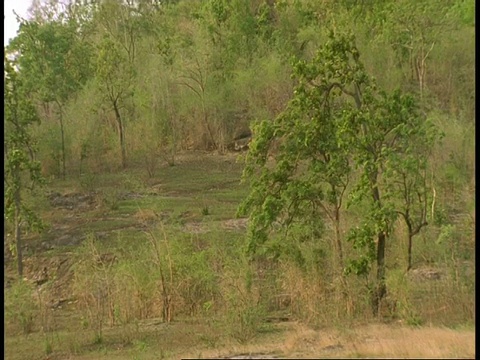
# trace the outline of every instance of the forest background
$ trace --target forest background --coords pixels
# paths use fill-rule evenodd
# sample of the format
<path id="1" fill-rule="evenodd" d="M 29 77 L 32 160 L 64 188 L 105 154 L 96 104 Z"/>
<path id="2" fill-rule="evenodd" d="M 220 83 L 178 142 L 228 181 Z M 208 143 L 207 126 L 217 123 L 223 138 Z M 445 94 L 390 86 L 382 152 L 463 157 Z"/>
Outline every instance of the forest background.
<path id="1" fill-rule="evenodd" d="M 159 317 L 167 324 L 177 317 L 198 318 L 210 329 L 218 329 L 244 343 L 263 333 L 266 319 L 296 319 L 313 326 L 385 319 L 414 325 L 429 324 L 455 327 L 474 323 L 475 203 L 475 34 L 474 0 L 378 1 L 330 0 L 72 1 L 67 4 L 54 0 L 43 3 L 34 0 L 28 19 L 22 19 L 18 34 L 5 49 L 5 217 L 4 239 L 6 267 L 35 282 L 6 281 L 6 322 L 27 332 L 41 330 L 46 352 L 53 352 L 55 327 L 44 309 L 50 297 L 58 302 L 68 301 L 52 290 L 60 272 L 37 280 L 47 259 L 68 255 L 71 267 L 65 286 L 85 332 L 92 331 L 95 344 L 105 343 L 106 328 L 121 324 L 125 343 L 132 343 L 139 321 Z M 40 247 L 55 241 L 55 218 L 64 216 L 55 206 L 73 193 L 91 207 L 73 210 L 95 219 L 108 213 L 116 219 L 96 227 L 76 224 L 84 236 L 72 246 Z M 322 119 L 332 119 L 330 132 L 313 131 L 301 119 L 315 119 L 315 103 L 331 96 L 321 111 Z M 384 145 L 372 164 L 355 137 L 342 138 L 349 131 L 371 144 L 378 140 Z M 371 113 L 354 107 L 348 86 L 371 90 L 372 98 L 363 98 Z M 312 142 L 330 144 L 317 150 L 322 157 L 321 172 L 305 165 L 318 159 L 308 151 L 309 134 L 316 134 Z M 319 79 L 341 90 L 337 94 L 318 85 L 311 93 L 305 86 Z M 376 188 L 389 196 L 369 202 L 361 187 L 368 193 Z M 226 237 L 218 221 L 242 224 Z M 244 145 L 251 138 L 250 149 L 234 161 L 230 154 Z M 380 176 L 368 186 L 369 174 L 361 172 L 372 165 Z M 390 131 L 396 132 L 402 144 L 388 148 Z M 316 175 L 291 187 L 284 185 L 304 174 Z M 347 128 L 360 115 L 367 127 Z M 178 232 L 192 224 L 210 231 Z M 133 218 L 137 223 L 132 232 L 121 228 Z M 211 345 L 221 340 L 205 334 L 202 341 Z M 223 182 L 222 192 L 205 192 Z M 379 243 L 384 243 L 384 260 L 379 260 Z M 320 184 L 314 199 L 310 186 Z M 389 120 L 374 122 L 372 118 L 386 116 Z M 83 352 L 74 343 L 69 352 Z M 39 288 L 47 289 L 43 298 L 38 296 Z"/>

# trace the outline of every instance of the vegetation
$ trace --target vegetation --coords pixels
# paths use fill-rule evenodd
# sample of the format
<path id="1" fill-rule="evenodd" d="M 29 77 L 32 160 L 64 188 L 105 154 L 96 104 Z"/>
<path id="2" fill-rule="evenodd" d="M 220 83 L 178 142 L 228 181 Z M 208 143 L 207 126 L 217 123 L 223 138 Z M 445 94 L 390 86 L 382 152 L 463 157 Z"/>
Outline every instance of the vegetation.
<path id="1" fill-rule="evenodd" d="M 17 35 L 5 49 L 4 91 L 5 255 L 6 353 L 12 358 L 30 358 L 41 351 L 48 356 L 83 358 L 179 358 L 189 346 L 201 352 L 253 347 L 297 335 L 283 355 L 294 355 L 300 338 L 319 326 L 342 332 L 337 338 L 352 344 L 346 329 L 369 323 L 471 327 L 474 321 L 475 203 L 474 0 L 331 1 L 327 0 L 83 1 L 51 1 L 34 2 Z M 416 348 L 419 354 L 401 352 L 401 345 L 389 354 L 364 347 L 344 348 L 338 356 L 433 356 Z M 473 356 L 473 351 L 457 352 L 456 337 L 448 356 Z M 323 344 L 317 354 L 336 344 Z"/>
<path id="2" fill-rule="evenodd" d="M 30 134 L 30 127 L 39 120 L 29 95 L 24 86 L 23 82 L 14 69 L 14 64 L 8 59 L 4 57 L 4 97 L 5 101 L 4 118 L 4 129 L 5 133 L 4 146 L 4 183 L 5 187 L 4 208 L 4 219 L 13 223 L 14 231 L 14 241 L 10 242 L 6 238 L 4 243 L 8 244 L 13 253 L 16 253 L 18 274 L 22 279 L 23 271 L 22 242 L 22 227 L 41 228 L 41 222 L 36 213 L 31 210 L 21 196 L 28 187 L 25 183 L 25 171 L 29 176 L 31 184 L 30 189 L 42 182 L 39 163 L 34 157 L 36 152 L 35 143 Z"/>

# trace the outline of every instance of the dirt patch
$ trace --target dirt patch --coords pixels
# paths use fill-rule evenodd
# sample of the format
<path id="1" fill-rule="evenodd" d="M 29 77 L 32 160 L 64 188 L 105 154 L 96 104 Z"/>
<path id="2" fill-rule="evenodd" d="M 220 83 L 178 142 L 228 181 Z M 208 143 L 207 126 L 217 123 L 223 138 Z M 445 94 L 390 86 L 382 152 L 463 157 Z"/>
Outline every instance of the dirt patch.
<path id="1" fill-rule="evenodd" d="M 244 230 L 247 228 L 248 224 L 248 219 L 244 218 L 239 218 L 241 219 L 230 219 L 223 222 L 222 227 L 227 230 L 234 231 Z"/>
<path id="2" fill-rule="evenodd" d="M 210 231 L 205 225 L 201 223 L 191 222 L 192 223 L 187 223 L 183 226 L 183 230 L 188 233 L 195 234 L 202 234 L 207 233 Z"/>
<path id="3" fill-rule="evenodd" d="M 41 293 L 45 294 L 45 304 L 49 307 L 55 308 L 66 302 L 73 302 L 72 294 L 70 286 L 73 278 L 73 270 L 72 266 L 74 262 L 72 256 L 68 254 L 63 254 L 54 257 L 34 256 L 25 259 L 24 264 L 24 276 L 30 281 L 37 286 L 37 290 Z"/>
<path id="4" fill-rule="evenodd" d="M 82 193 L 72 192 L 74 193 L 61 194 L 57 192 L 51 192 L 47 197 L 50 202 L 50 205 L 56 208 L 61 208 L 69 210 L 83 210 L 92 208 L 96 203 L 96 199 L 97 195 L 93 192 L 87 193 Z"/>
<path id="5" fill-rule="evenodd" d="M 284 330 L 280 336 L 254 344 L 241 346 L 232 344 L 223 349 L 213 350 L 202 353 L 203 358 L 245 359 L 306 358 L 437 358 L 475 358 L 475 333 L 472 329 L 463 331 L 431 327 L 415 328 L 393 325 L 378 324 L 353 326 L 346 329 L 330 329 L 314 330 L 303 324 L 294 322 L 281 324 Z"/>

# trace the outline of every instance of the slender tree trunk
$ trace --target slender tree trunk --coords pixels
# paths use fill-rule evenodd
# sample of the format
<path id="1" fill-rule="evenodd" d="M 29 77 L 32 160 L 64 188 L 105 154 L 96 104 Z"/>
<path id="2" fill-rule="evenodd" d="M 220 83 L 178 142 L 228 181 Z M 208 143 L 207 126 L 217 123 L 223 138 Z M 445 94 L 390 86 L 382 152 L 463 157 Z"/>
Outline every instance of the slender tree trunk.
<path id="1" fill-rule="evenodd" d="M 21 211 L 20 176 L 20 169 L 16 166 L 15 173 L 15 183 L 16 187 L 14 195 L 14 201 L 15 205 L 14 218 L 15 238 L 17 257 L 17 264 L 18 274 L 20 278 L 23 278 L 23 256 L 22 252 L 21 229 L 21 222 L 20 215 Z"/>
<path id="2" fill-rule="evenodd" d="M 342 270 L 344 265 L 343 258 L 343 252 L 341 240 L 340 227 L 340 209 L 337 207 L 335 210 L 335 238 L 338 255 L 339 265 L 340 270 Z"/>
<path id="3" fill-rule="evenodd" d="M 59 108 L 59 119 L 61 134 L 61 141 L 62 161 L 62 179 L 65 180 L 66 174 L 66 161 L 65 140 L 65 134 L 63 118 L 63 111 L 62 107 L 58 101 L 57 104 Z"/>
<path id="4" fill-rule="evenodd" d="M 380 231 L 377 236 L 378 240 L 377 247 L 377 264 L 376 285 L 374 291 L 372 295 L 372 310 L 374 316 L 378 316 L 380 304 L 385 295 L 387 290 L 385 280 L 385 255 L 386 235 L 384 231 Z M 375 203 L 380 204 L 380 194 L 375 180 L 374 185 L 372 188 L 372 193 L 373 199 Z"/>
<path id="5" fill-rule="evenodd" d="M 407 254 L 408 258 L 407 271 L 409 271 L 412 267 L 412 245 L 413 235 L 409 230 L 408 239 L 408 245 Z"/>
<path id="6" fill-rule="evenodd" d="M 372 308 L 374 316 L 378 316 L 380 304 L 385 295 L 387 290 L 385 280 L 385 251 L 386 237 L 385 233 L 382 232 L 378 234 L 377 255 L 377 266 L 376 287 L 374 291 L 373 297 Z"/>
<path id="7" fill-rule="evenodd" d="M 346 281 L 344 273 L 344 266 L 343 251 L 341 239 L 340 228 L 340 208 L 337 206 L 335 209 L 334 220 L 335 218 L 335 239 L 337 251 L 338 263 L 336 267 L 337 274 L 335 275 L 338 279 L 338 288 L 336 289 L 337 295 L 337 301 L 342 302 L 345 306 L 345 310 L 347 315 L 351 315 L 351 308 L 349 305 L 348 297 L 349 297 L 348 291 L 348 287 Z M 338 311 L 342 308 L 337 306 L 337 317 L 341 316 Z"/>
<path id="8" fill-rule="evenodd" d="M 119 139 L 121 150 L 121 156 L 122 168 L 125 169 L 126 167 L 126 148 L 124 131 L 123 124 L 119 109 L 116 100 L 113 104 L 119 133 Z"/>
<path id="9" fill-rule="evenodd" d="M 208 117 L 205 105 L 205 102 L 203 98 L 202 99 L 202 106 L 204 121 L 206 126 L 211 140 L 216 151 L 218 148 L 217 142 L 216 142 L 208 120 Z"/>

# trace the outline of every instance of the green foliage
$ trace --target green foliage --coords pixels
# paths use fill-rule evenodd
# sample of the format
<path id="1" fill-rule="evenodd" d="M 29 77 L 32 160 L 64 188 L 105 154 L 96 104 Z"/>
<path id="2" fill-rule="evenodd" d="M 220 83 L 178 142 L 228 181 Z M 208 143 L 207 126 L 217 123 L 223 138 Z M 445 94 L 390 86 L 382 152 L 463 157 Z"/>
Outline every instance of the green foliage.
<path id="1" fill-rule="evenodd" d="M 96 76 L 100 84 L 102 91 L 109 100 L 114 101 L 120 98 L 128 96 L 129 82 L 133 74 L 133 70 L 127 61 L 126 57 L 117 44 L 107 35 L 103 39 L 97 48 L 96 71 Z"/>
<path id="2" fill-rule="evenodd" d="M 252 218 L 250 250 L 255 251 L 255 238 L 259 238 L 259 243 L 266 239 L 266 231 L 276 219 L 282 219 L 283 224 L 287 225 L 295 222 L 308 223 L 321 219 L 320 213 L 328 206 L 340 206 L 349 178 L 351 168 L 348 153 L 350 144 L 351 130 L 347 127 L 352 115 L 353 107 L 348 105 L 343 109 L 333 106 L 332 102 L 338 97 L 343 86 L 353 74 L 354 69 L 348 65 L 348 56 L 357 57 L 355 48 L 349 55 L 348 50 L 343 54 L 342 42 L 347 39 L 339 41 L 331 40 L 317 54 L 311 62 L 296 60 L 294 64 L 294 76 L 299 80 L 294 92 L 294 97 L 289 103 L 286 110 L 276 118 L 274 122 L 265 121 L 258 123 L 254 128 L 255 137 L 250 146 L 244 178 L 251 178 L 260 167 L 259 176 L 252 181 L 253 190 L 240 209 L 240 215 L 251 212 Z M 272 170 L 267 164 L 267 158 L 272 155 L 275 159 L 275 166 Z M 346 64 L 347 68 L 346 73 L 341 73 L 342 69 L 336 68 L 337 64 Z"/>
<path id="3" fill-rule="evenodd" d="M 262 317 L 263 319 L 266 312 L 258 305 L 248 305 L 232 303 L 230 311 L 227 314 L 227 325 L 230 336 L 241 344 L 247 343 L 253 340 L 257 336 L 263 325 Z"/>
<path id="4" fill-rule="evenodd" d="M 326 217 L 336 226 L 336 248 L 341 264 L 343 256 L 341 242 L 350 241 L 360 257 L 349 261 L 343 272 L 368 276 L 373 262 L 377 262 L 377 299 L 373 301 L 374 312 L 378 311 L 379 301 L 384 295 L 385 245 L 398 214 L 402 215 L 409 230 L 409 242 L 426 223 L 429 187 L 427 183 L 426 161 L 438 136 L 434 126 L 423 119 L 413 97 L 397 90 L 390 94 L 377 89 L 375 82 L 366 72 L 359 55 L 353 36 L 336 35 L 332 32 L 328 40 L 310 61 L 295 60 L 293 75 L 297 81 L 293 97 L 285 109 L 273 122 L 265 121 L 257 123 L 254 129 L 255 136 L 247 156 L 244 178 L 250 180 L 251 192 L 239 209 L 239 214 L 250 216 L 248 251 L 253 254 L 266 243 L 276 221 L 281 222 L 283 241 L 290 242 L 289 248 L 295 253 L 295 247 L 290 243 L 295 236 L 291 229 L 297 224 L 306 225 L 305 229 Z M 344 193 L 349 195 L 349 206 L 362 204 L 361 226 L 352 226 L 345 239 L 340 238 L 338 228 Z M 273 165 L 268 162 L 269 156 L 274 156 Z M 409 244 L 409 267 L 411 257 Z"/>
<path id="5" fill-rule="evenodd" d="M 180 284 L 177 288 L 176 293 L 184 307 L 183 312 L 194 315 L 202 311 L 207 315 L 215 310 L 214 305 L 219 294 L 218 281 L 218 274 L 215 273 L 214 267 L 219 266 L 218 263 L 222 259 L 218 259 L 213 244 L 201 238 L 193 236 L 176 236 L 175 241 L 170 244 L 169 252 L 172 263 L 171 269 L 174 283 Z"/>
<path id="6" fill-rule="evenodd" d="M 43 21 L 35 19 L 29 20 L 21 20 L 19 34 L 8 46 L 8 52 L 20 52 L 18 62 L 26 77 L 26 85 L 32 92 L 37 93 L 42 101 L 47 102 L 57 101 L 63 103 L 84 85 L 92 74 L 91 58 L 90 54 L 92 50 L 87 42 L 80 41 L 78 32 L 81 25 L 66 14 L 61 13 L 54 19 L 47 19 Z"/>
<path id="7" fill-rule="evenodd" d="M 8 322 L 14 323 L 20 326 L 24 334 L 32 333 L 36 319 L 39 314 L 38 304 L 35 300 L 34 295 L 35 295 L 33 286 L 24 280 L 23 279 L 19 279 L 11 285 L 11 287 L 5 290 L 5 300 L 4 304 L 5 308 L 5 317 Z"/>
<path id="8" fill-rule="evenodd" d="M 121 198 L 121 193 L 118 189 L 114 189 L 112 190 L 107 190 L 102 192 L 101 195 L 102 204 L 108 209 L 113 211 L 118 210 L 119 206 L 119 202 Z"/>
<path id="9" fill-rule="evenodd" d="M 94 192 L 97 190 L 99 183 L 98 179 L 98 175 L 95 174 L 90 172 L 91 173 L 86 173 L 81 175 L 79 179 L 79 184 L 82 190 L 88 192 Z"/>
<path id="10" fill-rule="evenodd" d="M 462 23 L 469 26 L 475 26 L 475 0 L 459 0 L 455 1 L 450 10 L 451 13 L 459 17 Z"/>
<path id="11" fill-rule="evenodd" d="M 65 179 L 66 167 L 66 148 L 64 114 L 64 108 L 67 101 L 82 88 L 92 74 L 91 59 L 91 45 L 87 42 L 81 41 L 82 30 L 77 18 L 56 9 L 52 3 L 41 6 L 36 18 L 30 20 L 18 19 L 20 23 L 19 35 L 7 46 L 7 52 L 15 56 L 29 92 L 43 105 L 45 112 L 44 116 L 50 119 L 52 107 L 59 122 L 61 145 L 60 150 L 50 148 L 54 161 L 60 160 L 62 167 L 62 174 Z"/>
<path id="12" fill-rule="evenodd" d="M 4 205 L 4 216 L 6 221 L 14 225 L 15 229 L 15 242 L 19 276 L 22 276 L 21 231 L 22 226 L 28 229 L 41 230 L 43 226 L 41 219 L 27 204 L 22 197 L 26 189 L 32 190 L 36 186 L 43 184 L 44 180 L 40 172 L 40 163 L 35 159 L 36 149 L 35 139 L 31 134 L 31 127 L 39 122 L 35 108 L 31 100 L 29 90 L 25 86 L 24 77 L 14 69 L 16 63 L 4 57 L 4 135 L 4 184 L 5 188 Z M 13 250 L 13 244 L 9 244 Z M 30 185 L 25 184 L 29 181 Z"/>
<path id="13" fill-rule="evenodd" d="M 202 215 L 206 216 L 210 215 L 210 211 L 208 205 L 204 205 L 202 209 Z"/>
<path id="14" fill-rule="evenodd" d="M 261 293 L 260 284 L 255 279 L 255 275 L 253 267 L 248 262 L 244 254 L 238 254 L 236 257 L 230 258 L 228 264 L 222 277 L 222 295 L 225 305 L 223 324 L 228 335 L 240 343 L 247 343 L 253 340 L 260 332 L 264 326 L 264 321 L 266 313 L 265 305 L 260 301 L 261 297 Z"/>
<path id="15" fill-rule="evenodd" d="M 156 241 L 141 233 L 119 232 L 118 260 L 109 266 L 96 261 L 110 243 L 87 240 L 75 279 L 86 326 L 95 330 L 99 342 L 104 340 L 102 329 L 107 323 L 121 324 L 124 344 L 134 342 L 138 321 L 148 316 L 161 316 L 164 307 L 174 303 L 174 314 L 203 315 L 218 326 L 217 316 L 225 316 L 228 334 L 246 342 L 262 328 L 260 319 L 279 294 L 290 301 L 286 309 L 305 321 L 320 323 L 335 319 L 362 317 L 378 282 L 387 281 L 388 295 L 399 295 L 401 317 L 415 323 L 471 316 L 473 280 L 466 273 L 474 256 L 474 157 L 475 69 L 473 0 L 383 1 L 216 0 L 198 1 L 181 0 L 155 3 L 106 1 L 96 4 L 76 3 L 64 8 L 55 1 L 36 6 L 34 17 L 22 20 L 19 34 L 5 50 L 9 60 L 5 82 L 16 86 L 5 88 L 5 215 L 13 223 L 16 182 L 22 183 L 20 223 L 23 231 L 41 224 L 29 204 L 34 203 L 24 191 L 31 182 L 39 180 L 40 160 L 43 174 L 60 175 L 64 169 L 79 169 L 78 184 L 83 191 L 97 192 L 106 212 L 139 214 L 147 204 L 156 210 L 142 226 L 162 221 L 166 228 L 151 229 Z M 199 176 L 189 154 L 177 157 L 177 151 L 217 148 L 222 153 L 240 132 L 253 131 L 243 178 L 252 187 L 246 197 L 236 186 L 201 202 L 198 193 L 238 181 L 231 158 L 227 158 L 217 185 L 215 169 L 200 160 L 203 175 Z M 434 283 L 431 287 L 406 283 L 397 272 L 412 237 L 414 268 L 427 264 L 446 268 L 454 286 Z M 219 230 L 217 220 L 227 220 L 238 200 L 244 200 L 238 214 L 250 217 L 246 244 L 237 241 L 244 233 Z M 118 142 L 131 167 L 116 178 L 114 171 L 119 164 Z M 209 233 L 182 234 L 192 217 Z M 141 193 L 142 198 L 119 203 L 120 192 Z M 245 244 L 253 261 L 250 265 L 241 252 Z M 429 307 L 454 309 L 457 301 L 462 310 L 430 311 Z M 438 145 L 439 129 L 445 133 L 444 142 Z M 164 196 L 181 195 L 163 202 Z M 273 279 L 281 270 L 287 275 Z M 177 167 L 161 167 L 166 162 Z"/>

